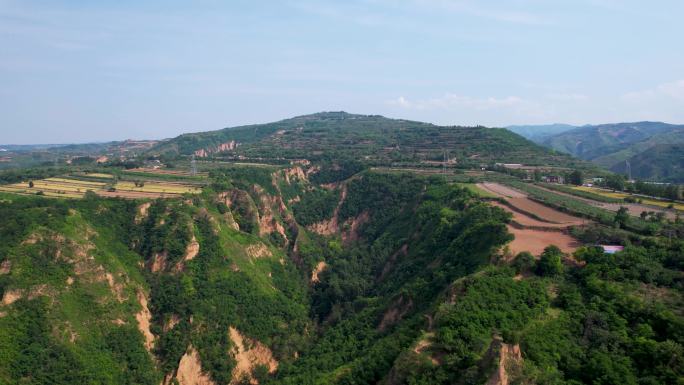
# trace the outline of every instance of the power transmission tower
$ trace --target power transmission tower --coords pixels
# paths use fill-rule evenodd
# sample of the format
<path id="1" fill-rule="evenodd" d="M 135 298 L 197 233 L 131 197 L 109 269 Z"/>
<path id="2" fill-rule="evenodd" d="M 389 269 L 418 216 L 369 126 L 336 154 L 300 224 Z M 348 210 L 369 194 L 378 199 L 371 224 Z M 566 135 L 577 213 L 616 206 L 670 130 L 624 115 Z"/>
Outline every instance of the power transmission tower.
<path id="1" fill-rule="evenodd" d="M 447 178 L 447 166 L 449 159 L 448 151 L 447 149 L 443 149 L 443 165 L 442 170 L 443 176 L 446 181 Z"/>
<path id="2" fill-rule="evenodd" d="M 191 175 L 194 176 L 197 174 L 197 168 L 195 156 L 193 153 L 191 160 Z"/>
<path id="3" fill-rule="evenodd" d="M 628 180 L 632 180 L 631 168 L 631 164 L 630 164 L 629 160 L 625 160 L 626 167 L 626 171 L 628 176 Z"/>

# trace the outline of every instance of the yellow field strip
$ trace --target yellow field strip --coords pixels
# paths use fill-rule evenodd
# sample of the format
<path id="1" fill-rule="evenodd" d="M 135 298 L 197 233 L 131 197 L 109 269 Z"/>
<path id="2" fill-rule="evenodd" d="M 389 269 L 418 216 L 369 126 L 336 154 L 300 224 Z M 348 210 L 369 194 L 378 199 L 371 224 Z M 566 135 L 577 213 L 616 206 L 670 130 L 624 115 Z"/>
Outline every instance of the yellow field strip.
<path id="1" fill-rule="evenodd" d="M 99 173 L 85 173 L 84 176 L 98 178 L 114 179 L 113 175 L 109 174 Z"/>
<path id="2" fill-rule="evenodd" d="M 192 186 L 186 186 L 175 184 L 145 182 L 143 187 L 136 187 L 135 184 L 131 182 L 118 182 L 115 186 L 116 190 L 127 191 L 161 193 L 173 193 L 177 194 L 190 193 L 197 193 L 201 192 L 201 188 Z"/>
<path id="3" fill-rule="evenodd" d="M 6 192 L 16 194 L 25 195 L 29 195 L 36 196 L 39 191 L 42 192 L 42 196 L 52 197 L 69 198 L 82 198 L 84 194 L 72 193 L 61 193 L 53 191 L 38 190 L 32 189 L 25 189 L 7 186 L 0 186 L 0 192 Z"/>
<path id="4" fill-rule="evenodd" d="M 29 182 L 24 182 L 0 186 L 0 191 L 26 195 L 34 195 L 41 191 L 43 196 L 54 197 L 82 198 L 87 191 L 93 191 L 104 196 L 117 196 L 116 192 L 120 192 L 121 196 L 129 198 L 164 197 L 176 197 L 186 193 L 195 194 L 202 192 L 201 186 L 190 185 L 174 182 L 154 182 L 148 181 L 141 187 L 137 187 L 134 182 L 121 181 L 115 184 L 115 192 L 107 192 L 105 190 L 109 183 L 87 181 L 65 178 L 56 177 L 32 181 L 34 187 L 29 187 Z"/>
<path id="5" fill-rule="evenodd" d="M 607 197 L 619 199 L 623 199 L 628 197 L 641 200 L 642 203 L 665 208 L 669 207 L 670 204 L 673 204 L 673 207 L 678 210 L 684 210 L 684 204 L 676 203 L 648 198 L 644 198 L 639 196 L 626 193 L 614 192 L 606 190 L 590 187 L 580 186 L 572 187 L 577 190 L 589 192 L 599 195 Z"/>
<path id="6" fill-rule="evenodd" d="M 97 186 L 84 186 L 64 184 L 50 183 L 46 183 L 39 181 L 35 181 L 33 189 L 38 190 L 59 190 L 75 192 L 84 192 L 88 190 L 98 190 L 103 187 Z M 28 183 L 19 183 L 17 184 L 9 185 L 19 188 L 31 189 Z"/>
<path id="7" fill-rule="evenodd" d="M 73 184 L 90 185 L 95 186 L 103 186 L 107 184 L 104 182 L 87 181 L 71 179 L 64 178 L 60 178 L 54 177 L 56 178 L 47 178 L 39 181 L 50 182 L 62 183 Z"/>

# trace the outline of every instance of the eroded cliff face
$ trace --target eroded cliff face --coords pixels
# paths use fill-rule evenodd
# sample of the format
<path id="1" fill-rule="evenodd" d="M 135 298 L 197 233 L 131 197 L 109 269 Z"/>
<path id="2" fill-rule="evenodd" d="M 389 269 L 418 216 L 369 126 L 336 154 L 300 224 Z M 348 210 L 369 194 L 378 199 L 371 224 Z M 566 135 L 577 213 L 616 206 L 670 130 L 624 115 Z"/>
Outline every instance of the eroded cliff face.
<path id="1" fill-rule="evenodd" d="M 498 346 L 498 357 L 495 356 L 496 368 L 487 382 L 486 385 L 509 385 L 512 379 L 521 374 L 523 360 L 519 344 L 509 344 L 501 342 L 499 339 L 495 339 L 492 343 L 495 350 Z"/>
<path id="2" fill-rule="evenodd" d="M 215 146 L 211 146 L 204 148 L 199 149 L 194 152 L 194 155 L 198 157 L 208 157 L 212 155 L 220 153 L 227 152 L 234 150 L 241 144 L 235 140 L 231 140 L 220 144 Z"/>
<path id="3" fill-rule="evenodd" d="M 231 353 L 236 362 L 236 366 L 233 370 L 231 384 L 237 384 L 245 380 L 253 384 L 258 384 L 258 380 L 255 379 L 254 372 L 259 365 L 267 368 L 268 373 L 274 373 L 278 367 L 278 361 L 274 358 L 270 349 L 261 342 L 244 337 L 237 329 L 231 326 L 229 329 L 229 335 L 233 345 Z"/>
<path id="4" fill-rule="evenodd" d="M 207 373 L 203 371 L 201 362 L 198 351 L 190 344 L 185 354 L 182 357 L 177 368 L 175 378 L 179 385 L 215 385 L 215 383 Z M 173 383 L 174 382 L 166 380 L 164 385 Z"/>

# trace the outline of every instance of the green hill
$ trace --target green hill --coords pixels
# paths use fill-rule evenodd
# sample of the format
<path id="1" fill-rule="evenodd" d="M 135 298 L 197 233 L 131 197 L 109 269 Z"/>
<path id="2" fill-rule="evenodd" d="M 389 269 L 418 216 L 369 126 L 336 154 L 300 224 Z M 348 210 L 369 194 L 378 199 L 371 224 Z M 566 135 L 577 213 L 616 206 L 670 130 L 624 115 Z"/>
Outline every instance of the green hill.
<path id="1" fill-rule="evenodd" d="M 638 122 L 631 123 L 606 124 L 593 126 L 583 126 L 547 137 L 539 142 L 549 148 L 592 162 L 605 168 L 615 171 L 625 170 L 625 161 L 632 159 L 638 163 L 636 167 L 641 171 L 634 175 L 646 179 L 682 182 L 676 169 L 678 162 L 681 158 L 673 154 L 674 163 L 660 161 L 652 155 L 663 145 L 684 143 L 684 125 L 674 125 L 658 122 Z"/>
<path id="2" fill-rule="evenodd" d="M 446 152 L 451 160 L 464 165 L 477 165 L 481 163 L 496 162 L 523 163 L 537 165 L 571 165 L 578 162 L 567 156 L 551 152 L 505 129 L 480 127 L 440 126 L 413 121 L 390 119 L 376 115 L 358 115 L 341 112 L 326 112 L 292 118 L 272 123 L 228 128 L 216 131 L 188 134 L 163 142 L 150 150 L 150 154 L 190 155 L 194 153 L 200 156 L 224 156 L 263 160 L 304 159 L 312 160 L 338 158 L 356 159 L 372 165 L 384 165 L 400 163 L 414 164 L 443 160 Z"/>
<path id="3" fill-rule="evenodd" d="M 681 183 L 684 182 L 684 142 L 677 144 L 656 144 L 637 154 L 632 156 L 627 159 L 630 165 L 632 177 L 643 180 L 657 180 L 665 182 Z M 611 167 L 612 171 L 623 174 L 627 173 L 626 162 L 618 162 Z"/>

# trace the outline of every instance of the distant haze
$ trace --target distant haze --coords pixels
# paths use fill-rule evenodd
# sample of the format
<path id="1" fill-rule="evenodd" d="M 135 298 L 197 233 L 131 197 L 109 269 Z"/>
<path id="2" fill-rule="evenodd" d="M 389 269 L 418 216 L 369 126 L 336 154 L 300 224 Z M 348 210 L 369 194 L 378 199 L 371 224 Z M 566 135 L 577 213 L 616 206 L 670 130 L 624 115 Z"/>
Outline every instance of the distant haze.
<path id="1" fill-rule="evenodd" d="M 444 124 L 501 126 L 561 123 L 576 125 L 646 120 L 684 123 L 684 52 L 681 48 L 683 1 L 591 0 L 558 1 L 508 0 L 489 2 L 470 0 L 385 0 L 189 1 L 84 1 L 0 0 L 0 144 L 64 143 L 172 137 L 184 132 L 204 131 L 243 124 L 268 122 L 313 112 L 341 110 Z"/>

